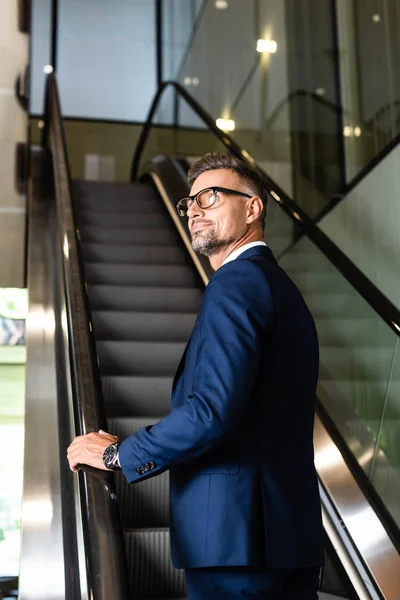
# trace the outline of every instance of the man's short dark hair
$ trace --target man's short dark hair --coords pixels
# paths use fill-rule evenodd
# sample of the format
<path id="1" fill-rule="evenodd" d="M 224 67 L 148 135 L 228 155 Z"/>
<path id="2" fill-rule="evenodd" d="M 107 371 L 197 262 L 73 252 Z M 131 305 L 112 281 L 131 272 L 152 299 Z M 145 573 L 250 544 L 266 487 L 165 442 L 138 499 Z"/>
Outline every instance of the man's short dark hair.
<path id="1" fill-rule="evenodd" d="M 263 204 L 263 210 L 259 218 L 261 223 L 262 231 L 265 227 L 266 210 L 268 198 L 268 192 L 263 178 L 259 173 L 245 162 L 224 153 L 207 153 L 192 164 L 188 172 L 188 183 L 192 186 L 195 180 L 203 173 L 210 170 L 225 169 L 235 172 L 247 185 L 250 191 L 261 199 Z"/>

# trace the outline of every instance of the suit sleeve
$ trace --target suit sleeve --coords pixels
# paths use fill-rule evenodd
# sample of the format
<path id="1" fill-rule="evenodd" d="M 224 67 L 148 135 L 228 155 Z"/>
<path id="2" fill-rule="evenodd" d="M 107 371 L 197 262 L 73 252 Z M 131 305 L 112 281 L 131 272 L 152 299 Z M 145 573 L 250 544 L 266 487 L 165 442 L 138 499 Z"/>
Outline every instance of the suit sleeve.
<path id="1" fill-rule="evenodd" d="M 182 404 L 152 427 L 146 427 L 124 440 L 120 446 L 119 459 L 125 477 L 131 482 L 156 475 L 173 465 L 192 461 L 197 459 L 235 432 L 246 404 L 247 398 L 257 372 L 267 329 L 272 325 L 274 312 L 270 288 L 260 269 L 247 260 L 244 268 L 240 259 L 229 263 L 216 273 L 206 289 L 200 315 L 200 335 L 193 380 L 192 391 Z"/>

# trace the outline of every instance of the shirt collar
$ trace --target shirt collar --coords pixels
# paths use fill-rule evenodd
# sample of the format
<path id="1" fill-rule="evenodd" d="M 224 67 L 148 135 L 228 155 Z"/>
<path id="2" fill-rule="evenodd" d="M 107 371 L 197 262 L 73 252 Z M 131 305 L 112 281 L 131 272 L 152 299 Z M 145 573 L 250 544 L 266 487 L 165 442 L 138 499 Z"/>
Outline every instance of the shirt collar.
<path id="1" fill-rule="evenodd" d="M 254 242 L 248 243 L 238 248 L 230 254 L 228 256 L 224 261 L 221 266 L 225 265 L 225 264 L 234 260 L 240 255 L 244 252 L 251 248 L 258 246 L 266 246 L 266 243 L 262 241 L 258 241 Z"/>

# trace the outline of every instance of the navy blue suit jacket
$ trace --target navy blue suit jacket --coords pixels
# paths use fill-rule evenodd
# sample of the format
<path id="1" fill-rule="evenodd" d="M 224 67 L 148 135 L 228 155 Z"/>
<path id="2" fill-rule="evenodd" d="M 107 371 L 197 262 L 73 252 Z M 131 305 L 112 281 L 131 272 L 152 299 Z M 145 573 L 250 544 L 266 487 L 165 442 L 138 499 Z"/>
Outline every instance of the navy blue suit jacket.
<path id="1" fill-rule="evenodd" d="M 123 441 L 120 448 L 120 460 L 123 471 L 129 482 L 136 482 L 170 468 L 171 496 L 171 542 L 173 563 L 178 569 L 215 566 L 266 566 L 270 568 L 293 568 L 322 565 L 323 561 L 321 512 L 313 452 L 313 427 L 318 367 L 318 343 L 314 321 L 298 289 L 277 263 L 268 247 L 258 246 L 249 249 L 217 271 L 206 288 L 200 312 L 174 380 L 171 413 L 152 427 L 147 427 Z"/>

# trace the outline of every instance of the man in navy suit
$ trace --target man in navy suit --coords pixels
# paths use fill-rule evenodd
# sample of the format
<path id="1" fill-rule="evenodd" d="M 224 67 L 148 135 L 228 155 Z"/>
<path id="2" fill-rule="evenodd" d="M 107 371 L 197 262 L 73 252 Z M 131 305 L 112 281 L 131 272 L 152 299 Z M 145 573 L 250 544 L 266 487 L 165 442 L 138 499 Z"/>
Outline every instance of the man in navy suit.
<path id="1" fill-rule="evenodd" d="M 194 250 L 208 256 L 215 273 L 205 291 L 200 313 L 173 382 L 171 413 L 152 427 L 147 427 L 117 445 L 116 437 L 102 432 L 75 439 L 68 451 L 71 469 L 83 462 L 100 468 L 120 466 L 129 482 L 136 482 L 169 469 L 171 484 L 171 540 L 173 564 L 185 570 L 190 600 L 248 598 L 259 599 L 316 600 L 320 568 L 323 563 L 323 547 L 320 503 L 313 457 L 313 427 L 318 367 L 318 341 L 313 319 L 299 291 L 277 263 L 264 241 L 264 223 L 267 194 L 261 177 L 245 164 L 224 154 L 209 154 L 196 162 L 189 171 L 190 196 L 177 203 L 178 213 L 188 219 Z M 103 458 L 103 453 L 111 455 L 111 462 Z"/>

